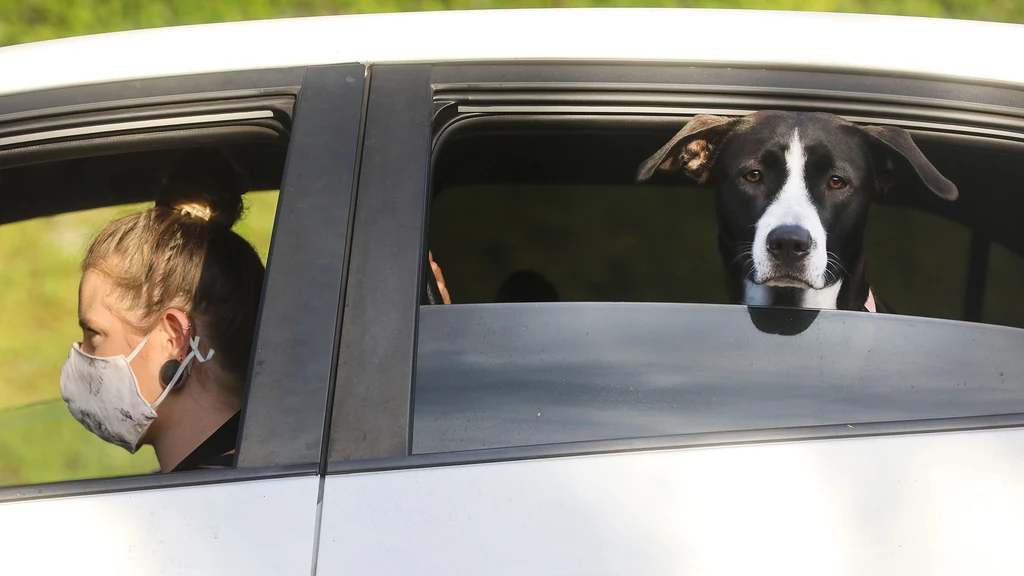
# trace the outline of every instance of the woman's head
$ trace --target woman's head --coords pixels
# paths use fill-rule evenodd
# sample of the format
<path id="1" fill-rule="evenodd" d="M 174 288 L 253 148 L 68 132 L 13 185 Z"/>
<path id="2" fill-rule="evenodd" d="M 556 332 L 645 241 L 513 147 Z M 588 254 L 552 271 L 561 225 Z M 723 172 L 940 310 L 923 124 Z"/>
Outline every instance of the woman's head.
<path id="1" fill-rule="evenodd" d="M 83 321 L 83 352 L 97 356 L 127 355 L 147 334 L 151 338 L 132 365 L 142 393 L 149 403 L 159 394 L 159 369 L 167 359 L 182 358 L 189 353 L 189 338 L 201 337 L 201 349 L 217 351 L 211 363 L 198 368 L 204 386 L 214 386 L 220 397 L 233 404 L 240 404 L 252 343 L 264 272 L 263 265 L 253 247 L 230 229 L 241 214 L 243 188 L 227 159 L 212 151 L 196 150 L 183 155 L 162 186 L 153 208 L 116 220 L 102 230 L 88 249 L 82 265 L 83 276 L 80 292 L 80 315 Z"/>

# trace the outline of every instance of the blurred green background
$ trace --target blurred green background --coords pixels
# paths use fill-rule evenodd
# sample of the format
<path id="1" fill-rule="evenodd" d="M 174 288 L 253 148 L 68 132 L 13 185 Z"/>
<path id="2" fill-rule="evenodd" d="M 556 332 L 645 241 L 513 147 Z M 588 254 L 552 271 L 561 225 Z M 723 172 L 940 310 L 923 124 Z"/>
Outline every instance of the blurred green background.
<path id="1" fill-rule="evenodd" d="M 151 472 L 157 468 L 155 457 L 149 448 L 133 456 L 94 437 L 71 418 L 59 396 L 59 372 L 71 342 L 80 338 L 76 309 L 80 259 L 89 239 L 114 217 L 146 206 L 130 206 L 82 212 L 0 226 L 0 365 L 5 369 L 0 372 L 0 486 Z M 269 18 L 351 13 L 459 9 L 613 6 L 650 7 L 755 8 L 897 14 L 1024 23 L 1024 0 L 454 0 L 0 0 L 0 46 L 78 35 L 163 26 Z M 236 228 L 266 258 L 277 197 L 276 193 L 256 193 L 247 197 L 248 215 Z M 460 279 L 457 265 L 448 284 L 473 292 L 473 278 Z M 1022 273 L 1018 269 L 1005 284 L 1018 287 Z M 481 298 L 492 288 L 481 284 Z"/>
<path id="2" fill-rule="evenodd" d="M 1024 22 L 1024 3 L 1019 0 L 214 0 L 0 0 L 0 45 L 28 42 L 68 36 L 162 26 L 253 19 L 351 13 L 461 9 L 564 7 L 648 7 L 751 8 L 872 13 L 940 17 L 1012 22 Z"/>

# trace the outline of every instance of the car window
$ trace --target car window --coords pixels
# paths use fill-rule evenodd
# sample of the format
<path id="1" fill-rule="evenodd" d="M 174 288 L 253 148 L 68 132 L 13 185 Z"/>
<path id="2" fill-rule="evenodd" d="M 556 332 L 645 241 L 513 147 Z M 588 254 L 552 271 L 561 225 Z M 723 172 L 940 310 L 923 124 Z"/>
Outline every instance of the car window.
<path id="1" fill-rule="evenodd" d="M 449 125 L 434 149 L 428 247 L 441 269 L 453 306 L 421 305 L 415 365 L 412 452 L 418 454 L 581 441 L 754 430 L 965 418 L 1024 412 L 1023 365 L 1014 352 L 1024 341 L 1020 308 L 1010 295 L 1021 287 L 1020 235 L 987 215 L 1020 213 L 1019 199 L 998 187 L 999 174 L 1011 173 L 1018 155 L 992 152 L 976 140 L 973 146 L 914 133 L 923 152 L 961 191 L 961 200 L 950 205 L 911 188 L 898 189 L 872 202 L 864 242 L 872 287 L 894 314 L 730 306 L 718 244 L 715 197 L 712 189 L 685 183 L 635 183 L 636 167 L 674 133 L 633 117 L 616 122 L 578 117 L 571 124 L 505 117 L 491 131 L 484 122 Z M 993 239 L 989 256 L 979 259 L 978 239 Z"/>
<path id="2" fill-rule="evenodd" d="M 15 485 L 151 473 L 159 469 L 152 447 L 145 446 L 134 455 L 93 435 L 73 418 L 61 397 L 59 384 L 61 368 L 67 358 L 69 344 L 82 340 L 82 330 L 77 324 L 78 293 L 83 253 L 91 240 L 113 219 L 152 207 L 152 201 L 86 210 L 0 224 L 0 353 L 4 375 L 0 377 L 0 486 Z M 276 191 L 250 192 L 243 197 L 245 216 L 234 229 L 252 245 L 266 264 L 278 196 Z"/>
<path id="3" fill-rule="evenodd" d="M 1024 327 L 1024 306 L 1021 306 L 1021 294 L 1024 287 L 1024 259 L 1019 253 L 1015 253 L 998 243 L 991 243 L 984 302 L 983 322 L 1009 326 Z"/>

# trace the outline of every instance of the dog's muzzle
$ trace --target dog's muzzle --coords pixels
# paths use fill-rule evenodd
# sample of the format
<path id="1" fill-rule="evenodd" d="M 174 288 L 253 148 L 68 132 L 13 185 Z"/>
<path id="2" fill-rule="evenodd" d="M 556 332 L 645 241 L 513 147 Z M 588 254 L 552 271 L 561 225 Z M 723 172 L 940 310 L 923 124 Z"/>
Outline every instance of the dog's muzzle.
<path id="1" fill-rule="evenodd" d="M 779 287 L 810 288 L 820 289 L 825 285 L 819 273 L 815 273 L 812 255 L 815 249 L 815 243 L 811 232 L 803 226 L 788 224 L 778 226 L 770 230 L 764 238 L 761 248 L 763 256 L 755 259 L 754 279 L 755 283 Z"/>

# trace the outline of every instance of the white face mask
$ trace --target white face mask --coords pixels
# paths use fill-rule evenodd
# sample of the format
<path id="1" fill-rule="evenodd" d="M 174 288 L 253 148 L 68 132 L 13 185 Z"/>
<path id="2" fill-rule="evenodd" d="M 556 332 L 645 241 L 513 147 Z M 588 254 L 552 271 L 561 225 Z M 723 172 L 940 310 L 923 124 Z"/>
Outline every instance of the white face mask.
<path id="1" fill-rule="evenodd" d="M 131 453 L 135 453 L 145 432 L 157 415 L 155 409 L 166 397 L 180 379 L 189 363 L 194 359 L 205 362 L 213 356 L 213 350 L 204 358 L 198 349 L 199 338 L 190 338 L 191 350 L 159 398 L 151 405 L 144 399 L 130 364 L 149 339 L 148 334 L 129 356 L 99 357 L 92 356 L 82 351 L 79 343 L 72 344 L 70 353 L 61 371 L 60 382 L 61 393 L 72 415 L 90 431 L 105 441 L 118 445 Z"/>

